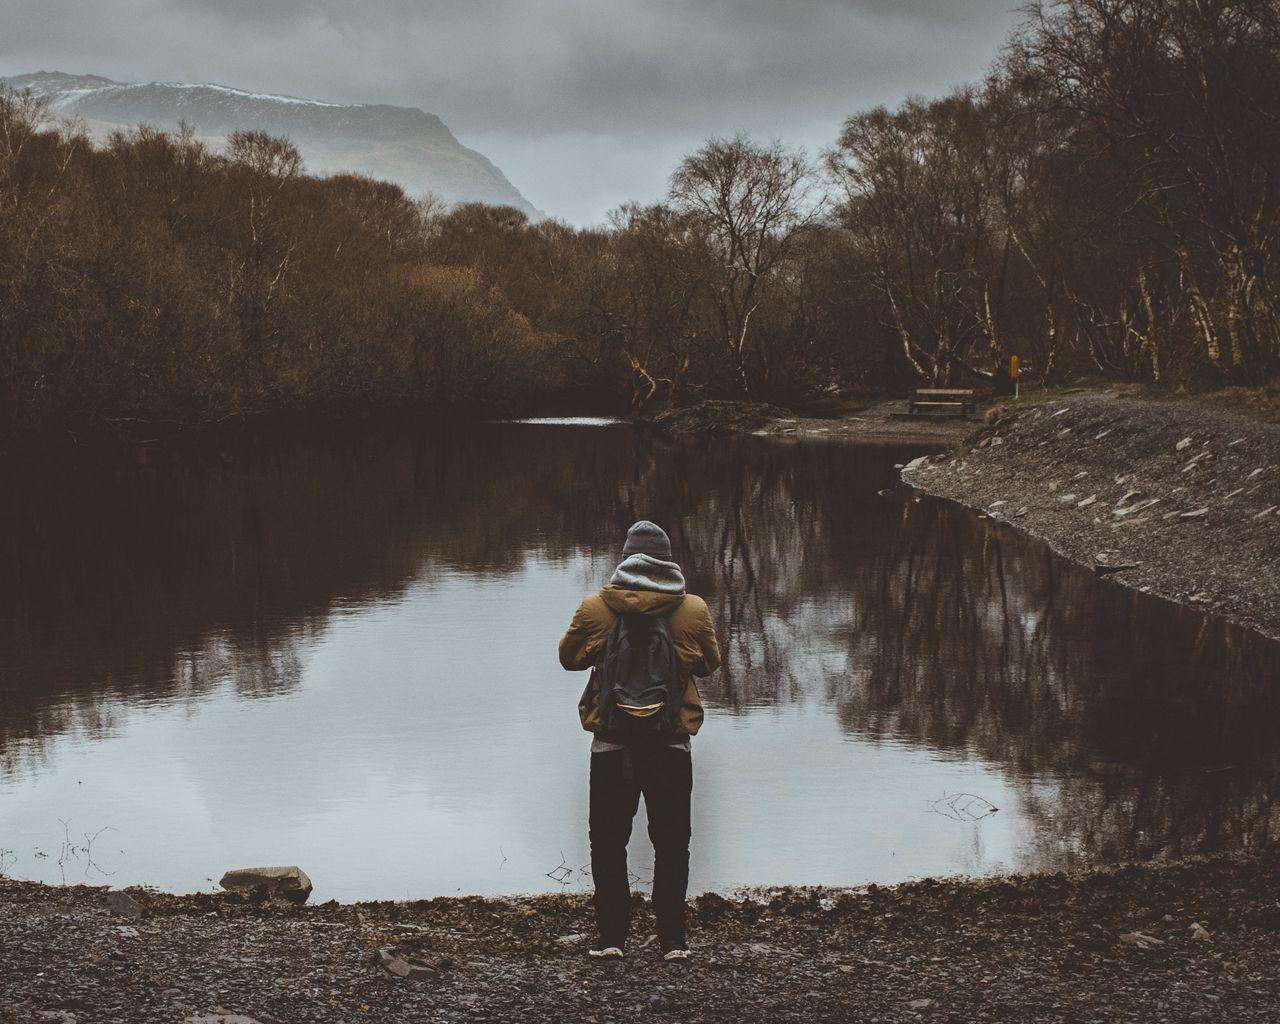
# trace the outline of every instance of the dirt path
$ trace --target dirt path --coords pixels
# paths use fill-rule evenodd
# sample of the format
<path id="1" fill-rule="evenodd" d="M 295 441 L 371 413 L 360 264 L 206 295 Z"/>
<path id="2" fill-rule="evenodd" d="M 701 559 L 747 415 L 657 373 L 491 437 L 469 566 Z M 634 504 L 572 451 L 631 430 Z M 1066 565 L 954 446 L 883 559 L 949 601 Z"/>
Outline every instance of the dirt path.
<path id="1" fill-rule="evenodd" d="M 1150 399 L 1108 391 L 1066 395 L 1023 409 L 1007 407 L 1003 417 L 952 452 L 903 471 L 903 479 L 926 492 L 959 501 L 1040 538 L 1063 555 L 1137 589 L 1221 615 L 1277 639 L 1280 634 L 1280 424 L 1216 401 Z"/>
<path id="2" fill-rule="evenodd" d="M 705 895 L 693 905 L 691 938 L 698 958 L 685 965 L 663 964 L 654 946 L 635 943 L 622 962 L 600 963 L 584 956 L 591 914 L 585 897 L 559 896 L 493 901 L 467 899 L 297 907 L 285 904 L 246 905 L 226 896 L 175 897 L 133 890 L 147 915 L 137 920 L 108 911 L 104 890 L 0 881 L 0 1021 L 257 1022 L 544 1021 L 858 1021 L 1269 1022 L 1280 1020 L 1280 863 L 1227 857 L 1162 867 L 1144 866 L 1070 876 L 934 881 L 852 891 L 780 890 L 741 902 Z M 383 947 L 425 963 L 422 979 L 396 978 L 372 960 Z M 636 921 L 640 937 L 651 933 L 652 919 L 643 906 Z"/>
<path id="3" fill-rule="evenodd" d="M 979 424 L 969 419 L 904 420 L 893 416 L 904 409 L 902 400 L 876 400 L 849 408 L 837 417 L 803 417 L 765 404 L 721 401 L 707 401 L 691 407 L 667 411 L 637 425 L 668 438 L 728 436 L 746 434 L 787 439 L 879 443 L 920 443 L 930 446 L 949 447 L 961 442 Z"/>
<path id="4" fill-rule="evenodd" d="M 761 435 L 782 438 L 832 440 L 859 443 L 917 443 L 950 447 L 960 443 L 975 430 L 979 423 L 969 419 L 900 419 L 893 416 L 903 410 L 904 402 L 900 400 L 875 402 L 838 418 L 813 418 L 782 416 L 773 418 L 754 432 Z"/>

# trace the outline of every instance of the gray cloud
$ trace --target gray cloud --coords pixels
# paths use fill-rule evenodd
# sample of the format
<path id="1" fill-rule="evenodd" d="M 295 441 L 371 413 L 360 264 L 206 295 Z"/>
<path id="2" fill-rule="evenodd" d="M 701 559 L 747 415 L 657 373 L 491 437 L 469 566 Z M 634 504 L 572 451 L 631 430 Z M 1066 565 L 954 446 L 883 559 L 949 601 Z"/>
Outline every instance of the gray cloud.
<path id="1" fill-rule="evenodd" d="M 124 80 L 206 81 L 341 102 L 381 102 L 421 107 L 439 114 L 461 139 L 492 157 L 537 206 L 576 222 L 594 221 L 626 198 L 651 199 L 661 194 L 673 160 L 708 137 L 741 130 L 814 149 L 831 144 L 843 118 L 872 104 L 896 102 L 911 93 L 935 94 L 982 76 L 1015 19 L 1011 0 L 808 0 L 784 4 L 771 0 L 558 0 L 534 6 L 518 0 L 155 0 L 100 0 L 91 6 L 61 0 L 7 0 L 6 29 L 0 37 L 0 74 L 43 69 L 98 73 Z"/>

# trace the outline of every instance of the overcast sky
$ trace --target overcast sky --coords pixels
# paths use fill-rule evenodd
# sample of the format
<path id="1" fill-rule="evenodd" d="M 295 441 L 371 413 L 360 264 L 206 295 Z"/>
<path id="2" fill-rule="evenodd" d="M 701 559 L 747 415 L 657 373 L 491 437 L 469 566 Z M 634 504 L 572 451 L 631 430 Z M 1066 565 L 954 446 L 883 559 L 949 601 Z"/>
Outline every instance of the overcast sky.
<path id="1" fill-rule="evenodd" d="M 345 103 L 389 103 L 423 108 L 440 116 L 463 142 L 490 157 L 538 208 L 576 224 L 595 223 L 625 200 L 653 201 L 662 195 L 674 164 L 708 137 L 743 132 L 817 152 L 833 142 L 844 117 L 872 105 L 896 103 L 909 94 L 935 95 L 982 77 L 1015 21 L 1016 0 L 546 0 L 97 0 L 5 0 L 0 42 L 0 76 L 42 70 L 100 74 L 121 81 L 199 81 Z"/>

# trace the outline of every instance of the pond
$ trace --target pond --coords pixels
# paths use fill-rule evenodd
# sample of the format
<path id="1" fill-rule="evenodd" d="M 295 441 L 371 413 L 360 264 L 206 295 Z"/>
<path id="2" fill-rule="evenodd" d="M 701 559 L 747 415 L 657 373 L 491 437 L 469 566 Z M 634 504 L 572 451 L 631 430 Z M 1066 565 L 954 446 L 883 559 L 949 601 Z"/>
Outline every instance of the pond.
<path id="1" fill-rule="evenodd" d="M 426 430 L 373 426 L 302 432 L 266 431 L 193 449 L 6 469 L 0 489 L 0 869 L 17 878 L 200 891 L 231 867 L 298 862 L 313 876 L 318 901 L 589 889 L 585 820 L 588 744 L 575 711 L 585 676 L 560 669 L 555 647 L 580 598 L 608 579 L 630 522 L 649 517 L 668 528 L 692 590 L 710 601 L 726 667 L 701 685 L 708 721 L 696 741 L 691 891 L 785 884 L 851 885 L 933 875 L 1045 870 L 1269 843 L 1280 832 L 1279 645 L 1095 578 L 1003 526 L 897 485 L 895 467 L 921 449 L 765 440 L 660 443 L 626 427 L 551 423 Z M 652 872 L 641 812 L 630 865 L 640 888 Z"/>

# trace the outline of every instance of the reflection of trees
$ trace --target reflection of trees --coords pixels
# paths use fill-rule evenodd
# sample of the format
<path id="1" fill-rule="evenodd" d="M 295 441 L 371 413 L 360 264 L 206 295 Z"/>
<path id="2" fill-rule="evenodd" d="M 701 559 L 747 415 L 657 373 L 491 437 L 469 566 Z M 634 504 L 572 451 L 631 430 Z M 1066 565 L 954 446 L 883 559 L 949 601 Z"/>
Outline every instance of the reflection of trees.
<path id="1" fill-rule="evenodd" d="M 894 464 L 919 453 L 919 448 L 828 444 L 786 444 L 756 438 L 661 446 L 617 488 L 620 508 L 604 510 L 604 530 L 598 522 L 599 507 L 589 507 L 581 525 L 599 557 L 602 576 L 614 562 L 626 524 L 641 516 L 655 519 L 668 529 L 692 591 L 709 597 L 725 656 L 725 668 L 702 684 L 704 695 L 725 711 L 783 702 L 820 690 L 820 667 L 834 671 L 846 662 L 851 578 L 859 578 L 886 557 L 887 546 L 898 529 L 899 501 L 876 494 L 896 481 Z M 617 476 L 616 463 L 603 471 Z"/>
<path id="2" fill-rule="evenodd" d="M 1093 860 L 1180 853 L 1272 837 L 1278 824 L 1270 797 L 1280 786 L 1280 767 L 1271 738 L 1280 716 L 1280 696 L 1272 685 L 1280 665 L 1277 645 L 1118 586 L 1098 582 L 1091 574 L 1050 557 L 1042 546 L 953 506 L 927 501 L 904 505 L 902 524 L 875 573 L 877 584 L 860 599 L 850 639 L 851 671 L 834 682 L 833 695 L 846 728 L 878 735 L 895 734 L 941 748 L 966 748 L 994 761 L 1060 778 L 1051 799 L 1029 779 L 1023 791 L 1026 808 L 1038 826 L 1030 856 L 1037 864 L 1061 864 L 1081 855 Z"/>
<path id="3" fill-rule="evenodd" d="M 307 634 L 324 628 L 330 609 L 397 596 L 409 582 L 447 571 L 507 575 L 533 561 L 586 557 L 596 583 L 613 568 L 627 525 L 644 516 L 667 526 L 692 590 L 709 598 L 727 657 L 725 670 L 703 683 L 704 695 L 720 714 L 803 699 L 827 701 L 849 732 L 979 755 L 1023 776 L 1023 807 L 1037 825 L 1027 857 L 1035 865 L 1185 851 L 1265 838 L 1280 830 L 1271 796 L 1280 789 L 1280 762 L 1270 738 L 1280 720 L 1277 646 L 1091 577 L 1003 527 L 943 503 L 877 496 L 909 452 L 828 444 L 784 444 L 758 439 L 666 445 L 627 432 L 502 426 L 424 431 L 370 427 L 336 434 L 268 435 L 198 453 L 141 457 L 130 467 L 80 466 L 73 475 L 13 469 L 0 492 L 0 766 L 20 748 L 38 757 L 39 738 L 71 729 L 108 730 L 122 701 L 192 699 L 224 686 L 252 696 L 296 687 Z"/>
<path id="4" fill-rule="evenodd" d="M 686 554 L 691 589 L 711 596 L 725 655 L 725 669 L 703 685 L 704 694 L 720 707 L 737 708 L 787 701 L 814 689 L 815 656 L 830 630 L 847 621 L 847 582 L 851 569 L 880 543 L 880 534 L 892 521 L 894 503 L 876 495 L 894 480 L 893 462 L 903 456 L 903 450 L 821 444 L 793 445 L 739 441 L 710 452 L 699 446 L 677 451 L 671 473 L 679 479 L 698 482 L 688 502 L 670 509 L 669 516 L 678 522 L 677 547 Z"/>
<path id="5" fill-rule="evenodd" d="M 140 453 L 127 463 L 8 467 L 0 493 L 0 758 L 17 737 L 38 737 L 72 729 L 109 730 L 112 701 L 193 697 L 221 685 L 263 694 L 293 687 L 299 677 L 299 629 L 321 628 L 330 608 L 394 596 L 411 580 L 439 568 L 504 573 L 519 568 L 533 551 L 560 558 L 626 530 L 624 504 L 643 505 L 641 481 L 654 470 L 652 451 L 628 432 L 541 431 L 513 428 L 418 432 L 370 427 L 327 435 L 260 434 L 201 452 Z"/>
<path id="6" fill-rule="evenodd" d="M 821 599 L 849 570 L 831 557 L 833 536 L 844 534 L 872 495 L 871 515 L 886 518 L 889 504 L 872 496 L 893 477 L 885 452 L 828 446 L 780 446 L 759 440 L 670 446 L 647 441 L 626 430 L 594 431 L 497 426 L 450 431 L 370 428 L 328 433 L 260 433 L 199 452 L 137 455 L 130 463 L 10 468 L 0 498 L 0 747 L 14 737 L 110 728 L 103 715 L 113 700 L 192 698 L 224 684 L 259 694 L 290 687 L 298 680 L 299 629 L 321 629 L 330 608 L 396 596 L 409 581 L 452 569 L 502 574 L 519 570 L 531 557 L 560 559 L 587 552 L 603 578 L 617 559 L 626 527 L 638 517 L 653 517 L 669 527 L 695 590 L 712 598 L 730 657 L 728 670 L 708 687 L 720 705 L 741 706 L 787 699 L 808 683 L 803 623 L 840 609 Z"/>

